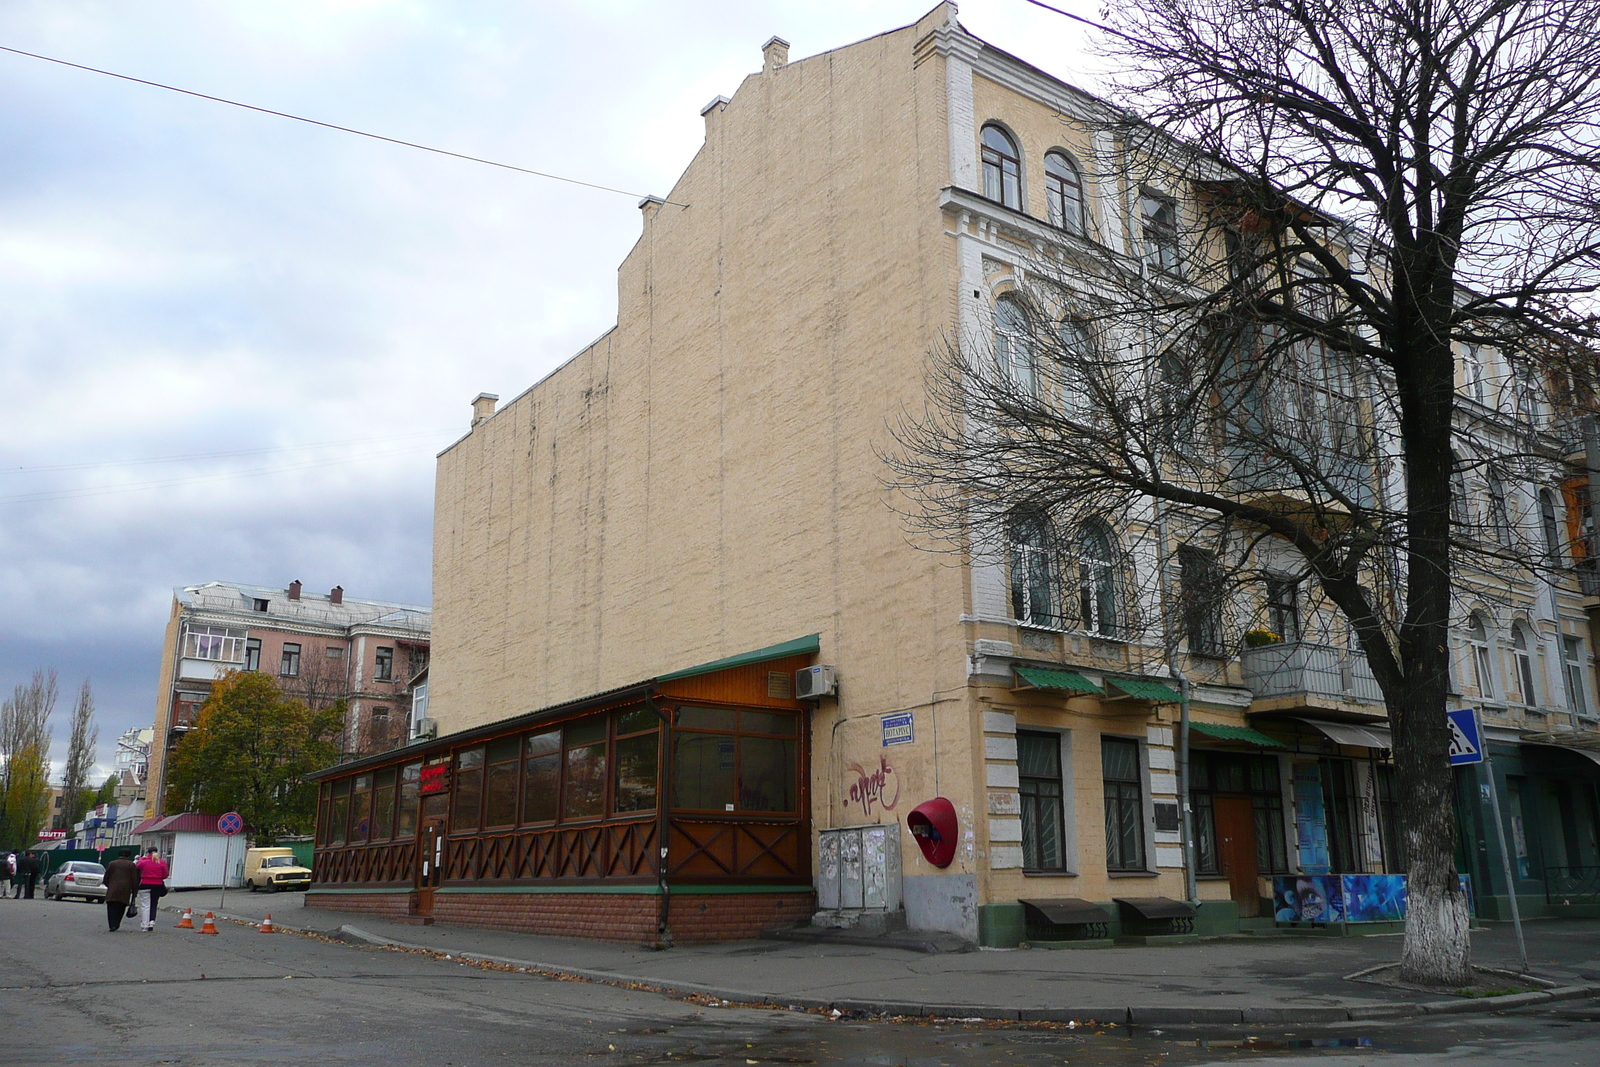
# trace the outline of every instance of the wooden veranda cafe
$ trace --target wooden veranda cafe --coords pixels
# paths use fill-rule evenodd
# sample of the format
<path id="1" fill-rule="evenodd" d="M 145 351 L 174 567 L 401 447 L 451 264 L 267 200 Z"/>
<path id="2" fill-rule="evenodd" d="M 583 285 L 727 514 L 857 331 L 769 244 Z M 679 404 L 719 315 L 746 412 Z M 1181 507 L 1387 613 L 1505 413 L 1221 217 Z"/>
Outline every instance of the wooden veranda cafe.
<path id="1" fill-rule="evenodd" d="M 320 782 L 313 883 L 307 904 L 505 929 L 653 943 L 754 937 L 765 929 L 806 918 L 813 912 L 808 788 L 809 720 L 806 706 L 792 697 L 794 672 L 813 660 L 820 640 L 812 635 L 329 768 L 313 777 Z"/>

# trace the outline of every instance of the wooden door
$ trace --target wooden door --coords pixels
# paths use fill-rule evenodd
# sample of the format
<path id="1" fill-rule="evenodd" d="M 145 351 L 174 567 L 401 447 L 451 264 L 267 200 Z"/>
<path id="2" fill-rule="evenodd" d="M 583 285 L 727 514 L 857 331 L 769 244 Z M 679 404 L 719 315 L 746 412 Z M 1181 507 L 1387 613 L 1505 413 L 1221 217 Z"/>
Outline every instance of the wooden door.
<path id="1" fill-rule="evenodd" d="M 1241 917 L 1259 917 L 1260 911 L 1256 842 L 1253 805 L 1249 796 L 1219 796 L 1214 797 L 1213 806 L 1220 863 L 1230 885 L 1231 895 Z"/>
<path id="2" fill-rule="evenodd" d="M 417 853 L 415 914 L 425 917 L 432 917 L 434 892 L 442 882 L 442 871 L 447 845 L 447 821 L 443 816 L 424 819 L 421 827 Z"/>

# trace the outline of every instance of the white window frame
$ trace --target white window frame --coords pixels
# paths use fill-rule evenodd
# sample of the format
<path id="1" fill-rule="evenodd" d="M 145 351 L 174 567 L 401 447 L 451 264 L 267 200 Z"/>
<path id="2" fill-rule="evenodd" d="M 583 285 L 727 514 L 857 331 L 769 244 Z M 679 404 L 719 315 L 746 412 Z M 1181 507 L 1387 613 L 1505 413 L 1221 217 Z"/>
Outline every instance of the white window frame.
<path id="1" fill-rule="evenodd" d="M 215 662 L 244 663 L 247 631 L 228 627 L 186 624 L 183 643 L 183 658 Z"/>

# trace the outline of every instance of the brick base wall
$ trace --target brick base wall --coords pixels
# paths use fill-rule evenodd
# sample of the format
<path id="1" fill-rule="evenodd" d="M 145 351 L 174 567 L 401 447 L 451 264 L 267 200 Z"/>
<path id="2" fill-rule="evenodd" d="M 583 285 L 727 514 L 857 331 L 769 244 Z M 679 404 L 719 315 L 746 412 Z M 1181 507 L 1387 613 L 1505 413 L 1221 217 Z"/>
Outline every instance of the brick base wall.
<path id="1" fill-rule="evenodd" d="M 409 913 L 411 896 L 407 893 L 359 894 L 333 893 L 318 893 L 314 890 L 305 893 L 305 906 L 337 911 L 343 911 L 377 915 L 386 918 L 405 918 Z"/>
<path id="2" fill-rule="evenodd" d="M 433 917 L 436 922 L 527 933 L 651 944 L 656 942 L 660 900 L 656 895 L 595 893 L 547 894 L 509 894 L 437 893 L 434 899 Z M 807 890 L 790 893 L 674 895 L 670 904 L 669 923 L 675 941 L 710 941 L 751 939 L 769 929 L 807 920 L 815 910 L 814 894 Z M 307 906 L 401 918 L 408 914 L 410 896 L 403 894 L 319 894 L 312 890 L 307 896 Z"/>

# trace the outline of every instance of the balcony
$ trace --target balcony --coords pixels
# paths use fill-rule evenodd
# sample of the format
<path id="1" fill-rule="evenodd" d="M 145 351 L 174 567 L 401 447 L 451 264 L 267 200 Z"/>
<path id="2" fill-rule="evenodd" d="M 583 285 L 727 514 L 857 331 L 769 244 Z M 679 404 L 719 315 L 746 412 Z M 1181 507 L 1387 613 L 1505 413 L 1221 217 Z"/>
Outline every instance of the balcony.
<path id="1" fill-rule="evenodd" d="M 1310 707 L 1335 709 L 1348 704 L 1381 709 L 1385 701 L 1364 655 L 1340 647 L 1302 642 L 1287 642 L 1246 649 L 1240 655 L 1244 678 L 1256 701 L 1255 710 L 1265 710 L 1260 706 L 1264 701 L 1277 708 Z"/>

